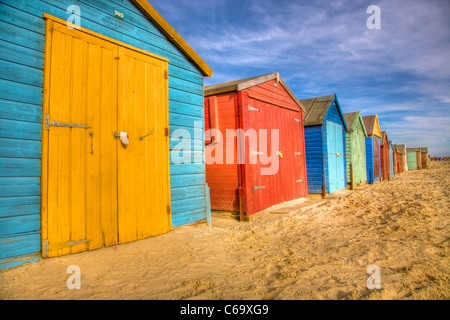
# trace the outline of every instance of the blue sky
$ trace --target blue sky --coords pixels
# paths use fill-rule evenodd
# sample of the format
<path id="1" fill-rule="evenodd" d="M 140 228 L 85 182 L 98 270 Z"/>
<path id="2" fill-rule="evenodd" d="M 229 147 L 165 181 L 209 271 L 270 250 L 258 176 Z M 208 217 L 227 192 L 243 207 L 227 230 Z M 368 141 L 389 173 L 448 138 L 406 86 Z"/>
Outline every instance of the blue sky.
<path id="1" fill-rule="evenodd" d="M 389 139 L 396 143 L 406 143 L 407 147 L 427 146 L 431 155 L 441 155 L 450 156 L 450 0 L 396 0 L 376 1 L 348 0 L 324 1 L 281 0 L 150 0 L 153 6 L 191 46 L 214 71 L 213 77 L 204 79 L 207 85 L 279 71 L 282 78 L 299 99 L 303 99 L 336 93 L 344 112 L 361 111 L 363 115 L 378 114 L 381 129 L 387 131 Z M 381 30 L 367 28 L 367 19 L 372 15 L 366 12 L 369 5 L 378 5 L 381 11 Z"/>

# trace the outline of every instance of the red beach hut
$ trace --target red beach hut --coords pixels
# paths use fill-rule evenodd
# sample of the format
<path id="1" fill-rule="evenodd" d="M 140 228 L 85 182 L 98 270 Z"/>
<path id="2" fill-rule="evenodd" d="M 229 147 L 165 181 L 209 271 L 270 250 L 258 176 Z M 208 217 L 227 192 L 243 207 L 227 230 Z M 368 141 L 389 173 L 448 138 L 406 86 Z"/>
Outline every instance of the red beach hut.
<path id="1" fill-rule="evenodd" d="M 307 196 L 307 185 L 303 114 L 303 106 L 280 77 L 277 72 L 265 75 L 232 81 L 211 86 L 205 87 L 205 101 L 206 181 L 210 188 L 211 210 L 240 212 L 242 220 L 244 212 L 250 215 L 277 204 Z"/>
<path id="2" fill-rule="evenodd" d="M 381 169 L 381 176 L 382 180 L 386 180 L 390 179 L 390 168 L 389 151 L 390 153 L 388 136 L 386 131 L 381 131 L 382 136 L 380 145 Z"/>

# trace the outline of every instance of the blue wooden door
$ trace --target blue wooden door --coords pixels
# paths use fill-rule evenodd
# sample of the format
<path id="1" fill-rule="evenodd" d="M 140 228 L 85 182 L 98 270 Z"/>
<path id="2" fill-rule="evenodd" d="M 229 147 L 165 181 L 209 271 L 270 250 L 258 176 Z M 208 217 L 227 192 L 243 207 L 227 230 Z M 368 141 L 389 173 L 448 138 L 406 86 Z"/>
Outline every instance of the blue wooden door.
<path id="1" fill-rule="evenodd" d="M 327 121 L 326 124 L 328 157 L 327 161 L 328 165 L 328 177 L 329 193 L 337 190 L 344 189 L 346 184 L 345 173 L 344 152 L 343 133 L 343 129 L 341 125 L 331 122 Z"/>

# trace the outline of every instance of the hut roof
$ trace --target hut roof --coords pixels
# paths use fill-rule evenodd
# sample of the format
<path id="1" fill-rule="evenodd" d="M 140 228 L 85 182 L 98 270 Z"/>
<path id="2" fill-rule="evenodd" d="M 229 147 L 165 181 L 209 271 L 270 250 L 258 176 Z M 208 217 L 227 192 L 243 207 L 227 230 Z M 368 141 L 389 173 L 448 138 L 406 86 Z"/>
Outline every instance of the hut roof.
<path id="1" fill-rule="evenodd" d="M 400 154 L 405 154 L 405 144 L 395 144 L 394 146 Z"/>
<path id="2" fill-rule="evenodd" d="M 367 138 L 367 134 L 364 123 L 361 116 L 361 112 L 359 111 L 355 111 L 357 112 L 348 113 L 344 113 L 344 117 L 349 131 L 353 130 L 353 129 L 357 124 L 359 120 L 360 122 L 362 127 L 365 135 Z"/>
<path id="3" fill-rule="evenodd" d="M 406 148 L 406 151 L 409 152 L 421 152 L 421 148 Z"/>
<path id="4" fill-rule="evenodd" d="M 388 136 L 386 131 L 381 131 L 382 138 L 381 136 L 381 138 L 384 143 L 384 140 L 387 140 L 389 144 Z"/>
<path id="5" fill-rule="evenodd" d="M 149 4 L 147 0 L 132 0 L 132 1 L 166 36 L 199 68 L 202 72 L 204 76 L 211 77 L 213 72 L 212 70 L 200 57 L 186 42 L 155 9 Z"/>
<path id="6" fill-rule="evenodd" d="M 382 138 L 380 129 L 377 115 L 371 115 L 367 116 L 363 116 L 362 118 L 368 135 L 370 137 L 374 135 L 379 137 Z"/>
<path id="7" fill-rule="evenodd" d="M 241 91 L 249 88 L 266 82 L 275 79 L 277 83 L 281 84 L 287 92 L 301 109 L 306 113 L 304 106 L 293 93 L 286 84 L 281 78 L 278 72 L 268 74 L 252 77 L 242 79 L 238 79 L 219 84 L 204 87 L 204 93 L 205 97 L 221 93 L 236 91 Z"/>
<path id="8" fill-rule="evenodd" d="M 305 126 L 318 125 L 322 125 L 329 109 L 333 102 L 335 101 L 343 122 L 346 131 L 348 131 L 348 127 L 336 97 L 336 94 L 308 99 L 301 100 L 301 102 L 304 106 L 306 111 L 305 113 L 304 124 Z"/>

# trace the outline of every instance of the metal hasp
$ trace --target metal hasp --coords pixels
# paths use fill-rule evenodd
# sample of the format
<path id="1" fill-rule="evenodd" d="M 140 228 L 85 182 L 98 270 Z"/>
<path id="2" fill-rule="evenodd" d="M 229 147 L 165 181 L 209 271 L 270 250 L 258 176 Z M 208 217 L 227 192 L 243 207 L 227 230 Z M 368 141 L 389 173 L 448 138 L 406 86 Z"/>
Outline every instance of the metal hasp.
<path id="1" fill-rule="evenodd" d="M 264 186 L 256 186 L 252 185 L 252 191 L 253 193 L 258 190 L 263 189 L 266 187 Z"/>
<path id="2" fill-rule="evenodd" d="M 249 105 L 248 108 L 249 111 L 256 111 L 261 112 L 261 110 L 253 107 Z"/>
<path id="3" fill-rule="evenodd" d="M 153 128 L 150 132 L 143 136 L 142 136 L 139 138 L 141 141 L 146 137 L 153 134 L 155 129 Z"/>
<path id="4" fill-rule="evenodd" d="M 253 155 L 264 155 L 264 152 L 261 152 L 255 151 L 251 149 L 250 150 L 250 154 Z"/>
<path id="5" fill-rule="evenodd" d="M 50 126 L 59 127 L 78 128 L 86 129 L 91 128 L 90 126 L 79 124 L 72 123 L 66 122 L 50 121 L 50 116 L 49 114 L 45 114 L 44 120 L 45 122 L 45 127 L 48 131 L 50 127 Z"/>

